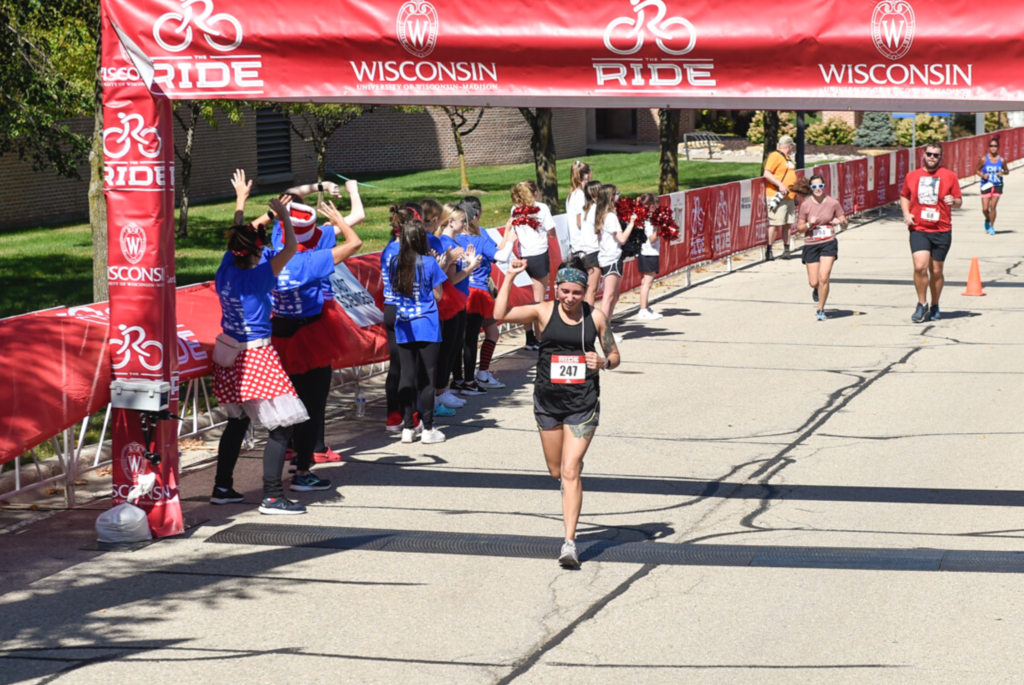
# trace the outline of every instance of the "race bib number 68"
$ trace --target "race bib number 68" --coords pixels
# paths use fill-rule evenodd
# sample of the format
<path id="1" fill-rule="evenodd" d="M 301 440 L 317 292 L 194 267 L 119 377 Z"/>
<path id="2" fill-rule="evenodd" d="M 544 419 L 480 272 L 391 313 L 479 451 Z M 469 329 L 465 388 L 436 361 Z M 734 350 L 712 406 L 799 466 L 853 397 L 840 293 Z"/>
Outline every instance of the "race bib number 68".
<path id="1" fill-rule="evenodd" d="M 583 384 L 586 380 L 586 365 L 585 356 L 581 355 L 552 355 L 551 362 L 550 379 L 553 384 Z"/>

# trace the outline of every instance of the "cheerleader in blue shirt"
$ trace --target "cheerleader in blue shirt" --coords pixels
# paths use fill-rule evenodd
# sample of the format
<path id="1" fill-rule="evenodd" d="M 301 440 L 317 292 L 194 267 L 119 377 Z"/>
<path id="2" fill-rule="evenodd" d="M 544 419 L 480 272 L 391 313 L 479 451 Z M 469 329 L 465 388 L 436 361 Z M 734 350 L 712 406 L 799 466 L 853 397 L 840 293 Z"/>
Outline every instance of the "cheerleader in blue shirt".
<path id="1" fill-rule="evenodd" d="M 447 279 L 444 270 L 446 258 L 441 255 L 441 264 L 429 253 L 427 236 L 422 220 L 411 219 L 401 225 L 398 241 L 398 251 L 392 250 L 382 272 L 387 274 L 387 281 L 395 312 L 394 330 L 400 373 L 398 396 L 403 418 L 402 443 L 412 443 L 415 435 L 414 413 L 418 395 L 421 419 L 423 424 L 422 441 L 428 444 L 444 442 L 446 436 L 433 426 L 435 389 L 434 385 L 441 335 L 437 303 L 442 294 L 442 285 Z"/>
<path id="2" fill-rule="evenodd" d="M 481 208 L 478 198 L 467 195 L 459 206 L 467 213 L 467 230 L 455 239 L 469 258 L 478 255 L 482 258 L 480 264 L 470 275 L 469 284 L 468 314 L 463 354 L 465 380 L 462 385 L 452 388 L 466 395 L 480 395 L 486 392 L 485 388 L 496 389 L 506 387 L 491 374 L 489 367 L 499 336 L 497 324 L 493 317 L 494 299 L 489 290 L 488 282 L 494 262 L 509 262 L 517 235 L 509 219 L 500 245 L 496 245 L 488 234 L 481 232 L 479 221 Z M 486 337 L 480 348 L 480 370 L 476 370 L 477 347 L 482 329 Z"/>
<path id="3" fill-rule="evenodd" d="M 222 334 L 218 336 L 213 355 L 213 392 L 229 417 L 220 445 L 216 478 L 211 502 L 218 504 L 243 501 L 243 497 L 233 489 L 232 474 L 242 439 L 252 420 L 269 429 L 270 436 L 264 451 L 263 497 L 259 510 L 265 514 L 303 514 L 306 508 L 283 497 L 282 473 L 288 442 L 295 424 L 308 420 L 308 414 L 283 368 L 271 341 L 271 295 L 278 277 L 297 250 L 297 244 L 283 201 L 274 198 L 270 209 L 283 217 L 284 245 L 271 259 L 263 259 L 263 249 L 267 241 L 265 227 L 257 224 L 237 226 L 228 232 L 229 250 L 216 274 L 215 283 L 222 310 Z M 236 173 L 235 180 L 247 197 L 251 185 Z"/>

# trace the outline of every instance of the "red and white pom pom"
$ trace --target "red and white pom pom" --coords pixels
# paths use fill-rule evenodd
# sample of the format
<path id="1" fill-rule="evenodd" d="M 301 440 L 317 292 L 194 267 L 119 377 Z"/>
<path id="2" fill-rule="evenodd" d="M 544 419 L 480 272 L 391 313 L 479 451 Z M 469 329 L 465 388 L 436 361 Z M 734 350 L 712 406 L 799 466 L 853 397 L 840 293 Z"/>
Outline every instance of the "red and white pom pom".
<path id="1" fill-rule="evenodd" d="M 519 206 L 512 209 L 512 213 L 513 217 L 512 222 L 512 226 L 518 226 L 527 225 L 531 228 L 536 230 L 541 227 L 540 221 L 534 216 L 541 210 L 536 206 Z"/>
<path id="2" fill-rule="evenodd" d="M 622 197 L 616 202 L 616 214 L 621 223 L 627 225 L 632 217 L 636 215 L 635 226 L 642 226 L 648 218 L 649 208 L 645 205 L 632 198 Z"/>
<path id="3" fill-rule="evenodd" d="M 652 212 L 648 220 L 655 228 L 660 238 L 670 241 L 678 240 L 679 235 L 679 229 L 676 223 L 671 208 L 660 206 Z"/>

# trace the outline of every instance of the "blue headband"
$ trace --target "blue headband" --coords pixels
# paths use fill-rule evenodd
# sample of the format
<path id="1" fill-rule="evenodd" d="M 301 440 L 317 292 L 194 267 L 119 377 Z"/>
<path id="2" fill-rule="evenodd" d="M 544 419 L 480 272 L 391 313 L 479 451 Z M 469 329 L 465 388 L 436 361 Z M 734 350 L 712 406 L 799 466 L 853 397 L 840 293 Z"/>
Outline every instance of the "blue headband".
<path id="1" fill-rule="evenodd" d="M 575 283 L 585 288 L 588 286 L 588 279 L 586 273 L 578 269 L 571 267 L 563 267 L 557 272 L 556 281 L 556 285 L 567 282 Z"/>

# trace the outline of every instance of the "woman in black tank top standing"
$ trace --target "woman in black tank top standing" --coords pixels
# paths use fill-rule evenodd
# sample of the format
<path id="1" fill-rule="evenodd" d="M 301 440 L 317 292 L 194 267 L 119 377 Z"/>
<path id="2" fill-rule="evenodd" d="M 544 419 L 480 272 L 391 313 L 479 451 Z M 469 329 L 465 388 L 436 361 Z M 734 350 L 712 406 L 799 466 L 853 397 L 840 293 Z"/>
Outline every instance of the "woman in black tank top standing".
<path id="1" fill-rule="evenodd" d="M 526 260 L 513 259 L 496 298 L 494 314 L 496 319 L 527 326 L 538 323 L 542 332 L 534 395 L 535 413 L 547 465 L 552 477 L 561 480 L 565 539 L 559 558 L 561 565 L 572 568 L 580 565 L 575 543 L 576 529 L 582 505 L 582 486 L 580 477 L 583 459 L 594 436 L 599 418 L 599 371 L 617 367 L 620 360 L 611 329 L 603 313 L 583 301 L 587 286 L 587 275 L 581 260 L 576 259 L 560 266 L 556 280 L 556 300 L 511 308 L 508 303 L 513 279 L 526 268 Z M 595 350 L 594 340 L 599 337 L 605 357 L 601 358 Z"/>

